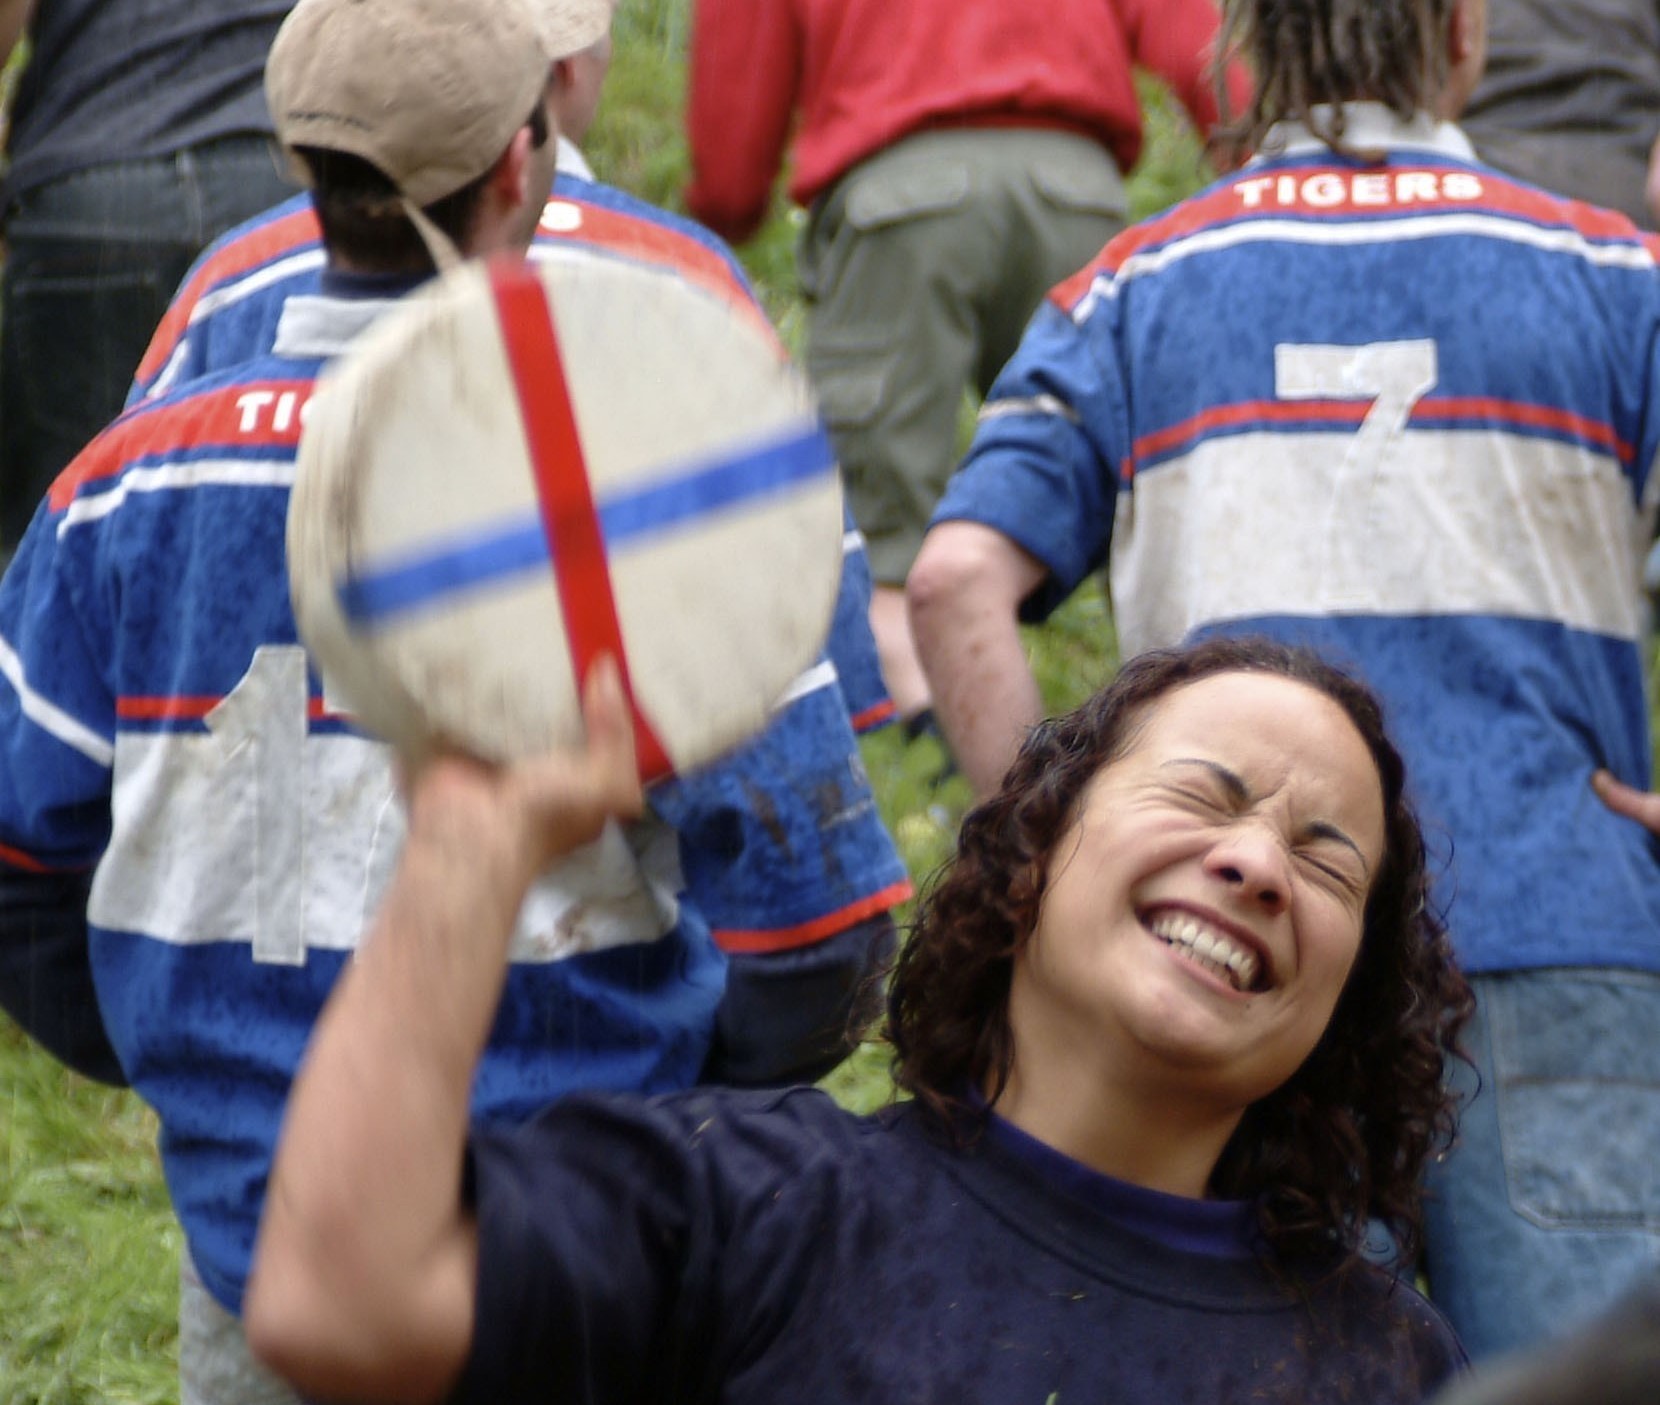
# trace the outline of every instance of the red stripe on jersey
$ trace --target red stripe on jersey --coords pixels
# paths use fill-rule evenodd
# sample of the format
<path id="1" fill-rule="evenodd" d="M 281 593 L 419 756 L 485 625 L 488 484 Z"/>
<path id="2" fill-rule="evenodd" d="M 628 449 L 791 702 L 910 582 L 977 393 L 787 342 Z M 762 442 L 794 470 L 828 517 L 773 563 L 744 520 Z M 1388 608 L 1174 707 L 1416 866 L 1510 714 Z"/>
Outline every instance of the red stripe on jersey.
<path id="1" fill-rule="evenodd" d="M 1418 402 L 1412 418 L 1447 418 L 1500 421 L 1524 428 L 1547 429 L 1569 434 L 1601 446 L 1625 462 L 1630 462 L 1634 449 L 1620 438 L 1612 426 L 1566 410 L 1487 397 L 1440 397 L 1428 396 Z"/>
<path id="2" fill-rule="evenodd" d="M 356 714 L 328 709 L 321 695 L 308 698 L 308 722 L 338 722 L 352 725 L 356 724 Z"/>
<path id="3" fill-rule="evenodd" d="M 1319 422 L 1358 427 L 1372 408 L 1373 399 L 1251 401 L 1213 407 L 1175 425 L 1142 437 L 1135 444 L 1136 459 L 1152 458 L 1215 431 L 1243 427 Z M 1426 396 L 1418 401 L 1407 424 L 1440 419 L 1502 424 L 1525 429 L 1543 429 L 1569 434 L 1600 446 L 1628 462 L 1632 451 L 1608 425 L 1568 411 L 1489 397 Z"/>
<path id="4" fill-rule="evenodd" d="M 1245 169 L 1228 182 L 1128 230 L 1110 242 L 1090 264 L 1054 288 L 1048 298 L 1064 312 L 1071 313 L 1100 276 L 1114 277 L 1133 257 L 1207 231 L 1247 220 L 1271 220 L 1277 217 L 1348 222 L 1464 212 L 1518 219 L 1540 228 L 1567 229 L 1598 243 L 1625 243 L 1642 248 L 1660 262 L 1660 241 L 1640 234 L 1625 215 L 1522 186 L 1490 170 L 1409 162 L 1369 167 L 1328 164 Z"/>
<path id="5" fill-rule="evenodd" d="M 116 714 L 118 719 L 132 721 L 186 721 L 204 719 L 224 699 L 216 695 L 177 696 L 172 697 L 131 695 L 116 699 Z M 352 714 L 329 710 L 320 696 L 313 696 L 308 699 L 307 715 L 310 722 L 332 721 L 353 722 Z"/>
<path id="6" fill-rule="evenodd" d="M 221 387 L 172 402 L 135 407 L 107 429 L 68 465 L 52 486 L 47 497 L 52 511 L 63 511 L 84 486 L 119 475 L 136 458 L 164 458 L 171 453 L 222 444 L 229 452 L 248 447 L 297 446 L 304 408 L 315 386 L 310 379 L 245 382 Z"/>
<path id="7" fill-rule="evenodd" d="M 1048 294 L 1048 300 L 1068 316 L 1084 298 L 1095 280 L 1106 271 L 1104 261 L 1111 248 L 1110 243 L 1096 259 L 1054 287 Z"/>
<path id="8" fill-rule="evenodd" d="M 57 871 L 48 865 L 21 851 L 0 842 L 0 862 L 22 871 L 37 874 L 45 874 Z"/>
<path id="9" fill-rule="evenodd" d="M 123 696 L 116 700 L 116 715 L 118 720 L 135 721 L 160 721 L 201 720 L 224 700 L 218 696 L 183 696 L 169 697 L 147 696 Z"/>
<path id="10" fill-rule="evenodd" d="M 1151 458 L 1212 431 L 1260 424 L 1322 422 L 1359 426 L 1371 408 L 1371 400 L 1252 401 L 1210 408 L 1187 420 L 1143 437 L 1135 442 L 1134 453 L 1137 459 Z"/>
<path id="11" fill-rule="evenodd" d="M 851 715 L 851 723 L 855 733 L 865 733 L 892 719 L 897 714 L 897 704 L 891 699 L 886 699 Z"/>
<path id="12" fill-rule="evenodd" d="M 534 240 L 540 244 L 584 244 L 669 269 L 695 285 L 716 293 L 741 310 L 776 343 L 776 333 L 750 293 L 723 257 L 692 237 L 643 218 L 581 200 L 556 194 L 548 203 Z M 561 206 L 574 211 L 578 220 L 573 226 L 568 215 L 561 218 Z"/>
<path id="13" fill-rule="evenodd" d="M 144 382 L 159 374 L 183 337 L 193 312 L 205 293 L 281 256 L 320 242 L 321 233 L 314 211 L 309 207 L 259 226 L 217 250 L 202 263 L 169 305 L 141 360 L 136 375 Z"/>
<path id="14" fill-rule="evenodd" d="M 617 663 L 633 716 L 638 764 L 642 780 L 655 780 L 673 771 L 666 752 L 634 698 L 601 529 L 545 291 L 539 280 L 514 259 L 493 262 L 490 273 L 507 360 L 514 379 L 575 675 L 581 687 L 598 657 L 609 653 Z"/>
<path id="15" fill-rule="evenodd" d="M 1064 312 L 1070 313 L 1084 297 L 1098 277 L 1114 275 L 1133 254 L 1212 226 L 1228 223 L 1241 213 L 1239 200 L 1230 187 L 1199 195 L 1163 215 L 1129 228 L 1109 242 L 1091 262 L 1055 287 L 1049 294 L 1050 300 Z"/>
<path id="16" fill-rule="evenodd" d="M 911 897 L 914 891 L 911 881 L 907 878 L 818 919 L 787 928 L 753 930 L 715 929 L 712 934 L 717 945 L 725 952 L 736 954 L 766 954 L 795 949 L 826 939 L 867 919 L 890 910 Z"/>

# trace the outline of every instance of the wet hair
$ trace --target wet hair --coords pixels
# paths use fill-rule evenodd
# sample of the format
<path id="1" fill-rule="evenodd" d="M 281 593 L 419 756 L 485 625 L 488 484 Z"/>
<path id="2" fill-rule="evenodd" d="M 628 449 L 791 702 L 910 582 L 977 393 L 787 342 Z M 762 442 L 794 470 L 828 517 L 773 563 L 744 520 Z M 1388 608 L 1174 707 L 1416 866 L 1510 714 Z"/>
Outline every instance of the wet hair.
<path id="1" fill-rule="evenodd" d="M 1224 26 L 1222 53 L 1243 58 L 1256 76 L 1252 107 L 1223 135 L 1223 144 L 1237 156 L 1257 148 L 1270 125 L 1283 120 L 1301 121 L 1336 151 L 1345 152 L 1343 103 L 1365 99 L 1382 103 L 1404 120 L 1433 107 L 1448 78 L 1447 33 L 1456 0 L 1223 0 Z"/>
<path id="2" fill-rule="evenodd" d="M 313 202 L 328 250 L 362 270 L 379 273 L 421 273 L 434 271 L 433 259 L 420 235 L 403 210 L 394 182 L 374 164 L 346 152 L 302 146 L 295 148 L 311 173 Z M 495 164 L 455 191 L 424 207 L 422 212 L 459 248 L 465 248 Z M 540 96 L 526 120 L 535 148 L 543 147 L 551 135 L 544 103 Z"/>
<path id="3" fill-rule="evenodd" d="M 1431 907 L 1423 834 L 1404 793 L 1404 764 L 1385 731 L 1379 702 L 1365 687 L 1311 652 L 1257 639 L 1216 639 L 1180 649 L 1142 654 L 1083 706 L 1033 729 L 997 793 L 964 817 L 955 858 L 923 895 L 912 935 L 895 966 L 887 1013 L 895 1082 L 930 1110 L 958 1141 L 973 1138 L 987 1114 L 1006 1086 L 1016 1056 L 1007 1010 L 1015 959 L 1036 928 L 1052 855 L 1076 817 L 1081 796 L 1092 778 L 1127 751 L 1160 698 L 1199 679 L 1234 672 L 1266 673 L 1310 686 L 1341 706 L 1372 755 L 1382 787 L 1385 851 L 1366 899 L 1360 952 L 1326 1030 L 1304 1063 L 1282 1086 L 1249 1106 L 1213 1171 L 1210 1190 L 1223 1197 L 1255 1200 L 1264 1238 L 1280 1255 L 1355 1258 L 1371 1217 L 1387 1224 L 1405 1261 L 1422 1245 L 1420 1175 L 1427 1157 L 1450 1142 L 1454 1128 L 1453 1097 L 1443 1088 L 1443 1068 L 1474 1005 L 1470 988 L 1454 963 L 1444 926 Z"/>

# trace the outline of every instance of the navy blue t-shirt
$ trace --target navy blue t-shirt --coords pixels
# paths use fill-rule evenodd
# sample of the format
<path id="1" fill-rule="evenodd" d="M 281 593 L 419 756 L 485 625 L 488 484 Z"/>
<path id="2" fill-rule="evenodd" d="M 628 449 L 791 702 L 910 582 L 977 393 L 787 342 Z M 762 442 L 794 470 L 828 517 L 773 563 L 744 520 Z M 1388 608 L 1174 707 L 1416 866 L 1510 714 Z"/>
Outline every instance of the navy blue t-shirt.
<path id="1" fill-rule="evenodd" d="M 479 1134 L 469 1151 L 468 1184 L 480 1222 L 479 1302 L 472 1357 L 453 1399 L 500 1405 L 514 1401 L 863 1405 L 927 1401 L 995 1405 L 1182 1405 L 1421 1401 L 1466 1360 L 1449 1327 L 1422 1297 L 1369 1265 L 1338 1278 L 1266 1268 L 1255 1250 L 1250 1206 L 1171 1197 L 1103 1178 L 999 1121 L 970 1150 L 952 1150 L 914 1104 L 859 1119 L 813 1089 L 775 1094 L 694 1091 L 660 1098 L 574 1097 L 518 1131 Z"/>
<path id="2" fill-rule="evenodd" d="M 30 189 L 87 166 L 170 154 L 230 134 L 273 131 L 263 92 L 263 67 L 272 42 L 292 0 L 40 0 L 29 29 L 31 52 L 13 103 L 8 143 L 10 162 L 0 203 L 5 205 Z"/>

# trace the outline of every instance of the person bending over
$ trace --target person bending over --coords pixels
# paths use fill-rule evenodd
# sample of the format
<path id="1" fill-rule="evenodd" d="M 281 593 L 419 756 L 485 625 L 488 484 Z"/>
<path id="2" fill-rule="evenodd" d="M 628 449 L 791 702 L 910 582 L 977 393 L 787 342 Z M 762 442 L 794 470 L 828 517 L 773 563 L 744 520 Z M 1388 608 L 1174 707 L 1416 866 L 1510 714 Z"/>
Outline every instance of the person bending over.
<path id="1" fill-rule="evenodd" d="M 903 1103 L 862 1119 L 813 1089 L 570 1098 L 519 1131 L 468 1131 L 466 1092 L 498 998 L 512 918 L 530 877 L 615 815 L 639 810 L 627 716 L 610 666 L 589 679 L 587 748 L 498 771 L 452 755 L 412 778 L 410 844 L 359 956 L 330 1002 L 295 1087 L 256 1253 L 247 1322 L 254 1349 L 313 1396 L 384 1400 L 799 1401 L 1369 1401 L 1418 1401 L 1461 1366 L 1463 1351 L 1433 1307 L 1358 1252 L 1370 1216 L 1383 1219 L 1409 1248 L 1417 1235 L 1419 1166 L 1451 1128 L 1439 1070 L 1471 1001 L 1427 896 L 1421 832 L 1403 797 L 1403 769 L 1369 693 L 1307 652 L 1237 640 L 1142 656 L 1087 705 L 1034 731 L 1000 791 L 965 820 L 957 858 L 930 893 L 893 979 L 889 1027 Z"/>

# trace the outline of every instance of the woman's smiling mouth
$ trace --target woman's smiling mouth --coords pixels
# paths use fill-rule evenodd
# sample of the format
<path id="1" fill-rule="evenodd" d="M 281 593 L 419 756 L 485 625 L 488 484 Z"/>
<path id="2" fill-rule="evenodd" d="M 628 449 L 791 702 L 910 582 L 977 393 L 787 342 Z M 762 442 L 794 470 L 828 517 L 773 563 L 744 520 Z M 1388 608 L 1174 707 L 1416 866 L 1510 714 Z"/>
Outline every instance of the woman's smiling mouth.
<path id="1" fill-rule="evenodd" d="M 1250 993 L 1259 989 L 1259 975 L 1265 975 L 1263 960 L 1239 938 L 1188 911 L 1163 909 L 1143 918 L 1144 924 L 1153 935 L 1201 968 L 1226 981 L 1237 991 Z"/>

